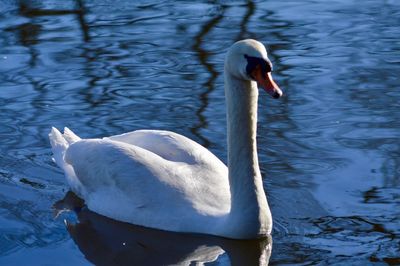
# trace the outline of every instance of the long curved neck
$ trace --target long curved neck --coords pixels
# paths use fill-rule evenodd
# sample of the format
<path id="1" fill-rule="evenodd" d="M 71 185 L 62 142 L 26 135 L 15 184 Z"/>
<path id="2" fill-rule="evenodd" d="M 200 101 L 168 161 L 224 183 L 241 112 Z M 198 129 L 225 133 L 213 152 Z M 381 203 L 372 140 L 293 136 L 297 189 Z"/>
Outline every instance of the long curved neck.
<path id="1" fill-rule="evenodd" d="M 230 220 L 236 221 L 236 230 L 248 230 L 242 234 L 262 234 L 269 230 L 268 226 L 270 217 L 269 209 L 262 183 L 261 175 L 258 162 L 256 138 L 257 122 L 257 111 L 258 91 L 256 82 L 237 79 L 225 71 L 225 89 L 227 112 L 228 148 L 228 159 L 229 179 L 231 194 L 231 205 Z M 254 232 L 246 232 L 249 230 Z M 258 229 L 258 233 L 254 231 Z"/>

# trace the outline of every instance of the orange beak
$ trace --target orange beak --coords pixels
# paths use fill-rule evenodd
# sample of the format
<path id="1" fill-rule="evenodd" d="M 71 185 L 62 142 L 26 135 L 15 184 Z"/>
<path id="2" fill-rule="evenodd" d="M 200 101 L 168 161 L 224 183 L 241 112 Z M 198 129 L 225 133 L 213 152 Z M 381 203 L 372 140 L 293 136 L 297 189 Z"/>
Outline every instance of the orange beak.
<path id="1" fill-rule="evenodd" d="M 274 81 L 272 77 L 271 72 L 263 73 L 261 67 L 258 65 L 254 70 L 252 74 L 252 75 L 256 80 L 260 87 L 261 87 L 269 94 L 274 98 L 280 98 L 283 94 L 281 90 L 277 84 Z"/>

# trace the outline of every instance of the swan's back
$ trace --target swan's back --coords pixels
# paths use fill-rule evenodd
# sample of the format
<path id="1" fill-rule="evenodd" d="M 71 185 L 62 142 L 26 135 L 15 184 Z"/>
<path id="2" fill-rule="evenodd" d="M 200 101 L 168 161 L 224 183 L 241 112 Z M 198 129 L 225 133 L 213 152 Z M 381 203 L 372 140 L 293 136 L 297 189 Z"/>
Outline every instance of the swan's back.
<path id="1" fill-rule="evenodd" d="M 122 142 L 134 145 L 150 151 L 169 161 L 181 162 L 189 164 L 212 163 L 214 167 L 225 168 L 227 167 L 213 154 L 202 146 L 188 138 L 179 134 L 170 131 L 156 130 L 136 130 L 136 131 L 104 138 L 105 139 Z"/>

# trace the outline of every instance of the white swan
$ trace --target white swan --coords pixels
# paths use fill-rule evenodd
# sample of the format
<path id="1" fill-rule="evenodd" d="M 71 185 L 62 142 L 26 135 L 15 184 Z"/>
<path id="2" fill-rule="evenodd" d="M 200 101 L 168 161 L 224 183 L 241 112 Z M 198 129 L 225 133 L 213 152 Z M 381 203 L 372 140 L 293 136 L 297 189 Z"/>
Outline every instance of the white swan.
<path id="1" fill-rule="evenodd" d="M 271 77 L 271 65 L 265 48 L 260 42 L 253 40 L 243 40 L 234 44 L 227 53 L 224 72 L 228 130 L 228 168 L 212 153 L 197 143 L 181 135 L 169 131 L 149 130 L 140 130 L 101 139 L 81 139 L 66 128 L 63 135 L 54 127 L 49 135 L 52 147 L 54 160 L 64 171 L 71 190 L 84 199 L 89 209 L 105 216 L 121 221 L 153 228 L 179 232 L 188 232 L 209 234 L 238 239 L 250 239 L 269 234 L 272 228 L 272 218 L 263 188 L 258 162 L 256 141 L 257 107 L 258 94 L 257 83 L 276 99 L 283 94 Z"/>

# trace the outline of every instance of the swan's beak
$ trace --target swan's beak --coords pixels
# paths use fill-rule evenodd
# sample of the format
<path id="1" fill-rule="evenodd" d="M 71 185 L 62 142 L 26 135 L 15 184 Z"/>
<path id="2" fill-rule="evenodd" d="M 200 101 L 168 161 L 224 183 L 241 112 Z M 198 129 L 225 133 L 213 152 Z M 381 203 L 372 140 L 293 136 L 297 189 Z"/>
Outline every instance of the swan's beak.
<path id="1" fill-rule="evenodd" d="M 254 72 L 254 76 L 259 85 L 260 86 L 269 94 L 274 98 L 276 99 L 280 98 L 283 94 L 281 89 L 279 87 L 274 81 L 272 77 L 271 72 L 265 73 L 267 74 L 262 73 L 261 69 L 257 67 Z"/>

